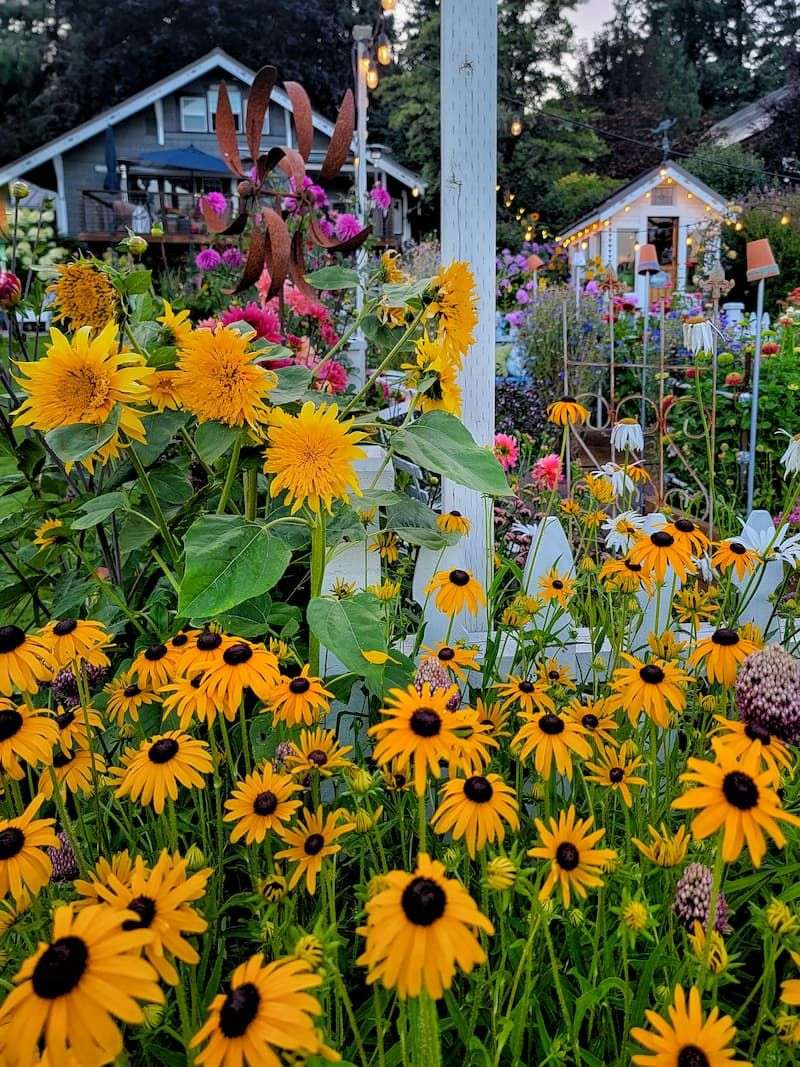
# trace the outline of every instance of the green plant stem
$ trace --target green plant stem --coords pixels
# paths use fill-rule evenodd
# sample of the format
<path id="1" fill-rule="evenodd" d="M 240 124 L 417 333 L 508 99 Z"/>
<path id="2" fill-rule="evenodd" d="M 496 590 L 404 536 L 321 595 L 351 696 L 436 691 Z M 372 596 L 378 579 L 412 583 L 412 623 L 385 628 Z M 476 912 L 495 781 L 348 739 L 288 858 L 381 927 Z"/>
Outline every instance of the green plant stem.
<path id="1" fill-rule="evenodd" d="M 441 1067 L 441 1052 L 438 1014 L 435 1001 L 428 994 L 423 992 L 417 999 L 418 1017 L 418 1048 L 419 1052 L 418 1061 L 421 1067 Z"/>
<path id="2" fill-rule="evenodd" d="M 421 853 L 427 851 L 427 824 L 426 801 L 425 790 L 418 797 L 418 851 Z"/>
<path id="3" fill-rule="evenodd" d="M 326 550 L 326 523 L 325 514 L 321 509 L 318 514 L 314 516 L 311 525 L 311 534 L 310 587 L 312 599 L 320 596 L 324 579 Z M 320 649 L 319 642 L 313 632 L 309 631 L 309 657 L 310 671 L 312 675 L 319 676 L 320 670 Z"/>
<path id="4" fill-rule="evenodd" d="M 580 1050 L 570 1014 L 567 1005 L 560 978 L 558 967 L 558 962 L 548 924 L 546 920 L 543 925 L 543 929 L 551 965 L 551 971 L 562 1016 L 569 1040 L 573 1047 L 576 1066 L 580 1067 L 582 1062 Z"/>
<path id="5" fill-rule="evenodd" d="M 708 974 L 708 968 L 711 949 L 712 934 L 715 928 L 717 907 L 720 896 L 724 867 L 722 834 L 717 837 L 717 852 L 714 865 L 708 915 L 706 921 L 704 945 L 700 971 L 698 979 L 698 985 L 702 995 Z"/>
<path id="6" fill-rule="evenodd" d="M 61 822 L 68 840 L 72 848 L 81 877 L 86 877 L 89 869 L 81 849 L 78 843 L 78 836 L 75 832 L 73 824 L 69 817 L 61 791 L 61 787 L 54 769 L 51 765 L 48 769 L 50 775 L 53 791 L 53 799 Z"/>
<path id="7" fill-rule="evenodd" d="M 419 324 L 426 309 L 422 307 L 399 339 L 378 367 L 367 380 L 360 390 L 352 397 L 342 410 L 341 417 L 345 416 L 369 390 L 374 383 L 389 366 L 395 356 L 402 348 L 405 343 Z"/>
<path id="8" fill-rule="evenodd" d="M 146 471 L 136 451 L 134 443 L 130 443 L 127 455 L 130 459 L 147 497 L 165 544 L 173 562 L 177 564 L 180 554 L 179 549 L 171 533 L 156 493 L 153 488 Z"/>
<path id="9" fill-rule="evenodd" d="M 239 461 L 243 440 L 243 434 L 240 434 L 235 440 L 232 448 L 230 460 L 225 480 L 218 505 L 216 511 L 218 515 L 224 514 L 227 506 L 228 502 L 237 473 Z"/>
<path id="10" fill-rule="evenodd" d="M 243 476 L 243 485 L 245 512 L 245 518 L 249 521 L 255 521 L 257 510 L 257 498 L 258 472 L 256 468 L 252 467 L 245 470 Z"/>
<path id="11" fill-rule="evenodd" d="M 337 966 L 334 964 L 331 968 L 335 986 L 348 1019 L 357 1051 L 363 1067 L 368 1067 L 368 1062 L 362 1037 L 350 998 Z"/>

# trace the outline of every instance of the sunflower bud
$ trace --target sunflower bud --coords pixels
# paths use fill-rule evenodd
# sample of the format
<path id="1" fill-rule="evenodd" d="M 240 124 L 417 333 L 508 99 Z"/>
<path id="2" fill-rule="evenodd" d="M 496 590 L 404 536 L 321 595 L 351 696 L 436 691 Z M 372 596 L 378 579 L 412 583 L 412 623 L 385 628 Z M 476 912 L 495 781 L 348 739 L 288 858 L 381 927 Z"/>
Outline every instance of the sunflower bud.
<path id="1" fill-rule="evenodd" d="M 276 902 L 283 898 L 286 892 L 286 879 L 280 875 L 275 873 L 264 878 L 259 884 L 259 891 L 264 899 L 269 902 Z"/>
<path id="2" fill-rule="evenodd" d="M 546 793 L 546 784 L 540 780 L 532 783 L 532 790 L 531 790 L 533 799 L 541 802 L 545 799 Z"/>
<path id="3" fill-rule="evenodd" d="M 372 830 L 380 819 L 383 812 L 383 807 L 381 804 L 373 813 L 367 809 L 360 809 L 356 812 L 354 821 L 356 832 L 361 833 L 367 833 Z"/>
<path id="4" fill-rule="evenodd" d="M 125 740 L 131 740 L 135 735 L 135 728 L 133 724 L 125 721 L 119 728 L 120 737 Z"/>
<path id="5" fill-rule="evenodd" d="M 163 1017 L 164 1007 L 160 1004 L 147 1004 L 142 1006 L 143 1022 L 144 1027 L 149 1030 L 155 1030 L 160 1024 Z"/>
<path id="6" fill-rule="evenodd" d="M 442 859 L 446 867 L 450 868 L 454 868 L 459 864 L 461 857 L 461 852 L 456 848 L 450 845 L 444 852 Z"/>
<path id="7" fill-rule="evenodd" d="M 16 200 L 19 201 L 26 199 L 30 194 L 30 187 L 25 181 L 18 179 L 10 183 L 10 195 Z"/>
<path id="8" fill-rule="evenodd" d="M 144 237 L 137 235 L 131 235 L 126 242 L 127 248 L 131 255 L 137 256 L 141 256 L 147 251 L 148 245 Z"/>
<path id="9" fill-rule="evenodd" d="M 267 945 L 274 938 L 275 928 L 274 922 L 271 919 L 264 917 L 260 923 L 259 932 L 260 940 Z"/>
<path id="10" fill-rule="evenodd" d="M 621 913 L 622 922 L 628 929 L 634 933 L 640 933 L 649 925 L 649 913 L 646 905 L 640 901 L 632 900 L 623 906 Z"/>
<path id="11" fill-rule="evenodd" d="M 297 958 L 302 960 L 309 964 L 312 969 L 319 969 L 324 959 L 324 947 L 320 939 L 315 934 L 305 934 L 300 937 L 294 946 L 293 953 Z"/>
<path id="12" fill-rule="evenodd" d="M 568 915 L 568 920 L 571 926 L 575 927 L 579 927 L 583 925 L 585 921 L 584 913 L 579 908 L 572 908 Z"/>
<path id="13" fill-rule="evenodd" d="M 0 309 L 4 310 L 8 310 L 16 305 L 20 301 L 22 293 L 22 288 L 20 280 L 17 275 L 10 271 L 0 270 Z"/>
<path id="14" fill-rule="evenodd" d="M 205 857 L 203 852 L 198 846 L 193 844 L 187 850 L 185 854 L 187 865 L 189 870 L 198 870 L 205 866 Z"/>
<path id="15" fill-rule="evenodd" d="M 365 768 L 358 768 L 350 775 L 350 785 L 353 792 L 359 795 L 367 794 L 373 783 L 373 777 Z"/>
<path id="16" fill-rule="evenodd" d="M 770 929 L 781 937 L 794 932 L 800 927 L 800 923 L 797 917 L 785 903 L 774 896 L 765 910 L 765 916 Z"/>

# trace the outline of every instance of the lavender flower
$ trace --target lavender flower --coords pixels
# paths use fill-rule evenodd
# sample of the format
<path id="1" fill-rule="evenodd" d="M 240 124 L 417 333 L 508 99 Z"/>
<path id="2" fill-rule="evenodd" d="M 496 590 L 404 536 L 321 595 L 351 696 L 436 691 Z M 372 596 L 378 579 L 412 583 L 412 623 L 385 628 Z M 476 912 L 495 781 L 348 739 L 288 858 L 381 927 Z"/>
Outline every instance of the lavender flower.
<path id="1" fill-rule="evenodd" d="M 673 911 L 681 924 L 688 932 L 693 932 L 695 922 L 700 922 L 705 930 L 708 919 L 713 878 L 711 869 L 700 863 L 691 863 L 685 869 L 676 887 Z M 720 893 L 717 903 L 715 923 L 715 929 L 722 934 L 731 930 L 728 920 L 729 908 L 723 894 Z"/>
<path id="2" fill-rule="evenodd" d="M 50 847 L 46 850 L 52 864 L 51 882 L 71 881 L 78 876 L 79 870 L 74 851 L 64 830 L 56 832 L 60 843 L 60 848 Z"/>
<path id="3" fill-rule="evenodd" d="M 773 645 L 753 653 L 743 662 L 736 680 L 736 705 L 741 719 L 750 726 L 763 729 L 785 742 L 792 744 L 800 742 L 800 662 L 781 647 Z"/>
<path id="4" fill-rule="evenodd" d="M 209 272 L 218 269 L 222 263 L 222 258 L 218 252 L 213 248 L 204 249 L 198 253 L 195 259 L 195 264 L 198 269 L 204 272 Z"/>
<path id="5" fill-rule="evenodd" d="M 55 676 L 51 684 L 52 692 L 56 701 L 64 706 L 66 711 L 74 707 L 80 702 L 77 681 L 73 672 L 70 668 L 63 668 Z M 108 673 L 106 668 L 93 666 L 83 661 L 82 667 L 90 692 L 94 692 L 101 688 Z"/>

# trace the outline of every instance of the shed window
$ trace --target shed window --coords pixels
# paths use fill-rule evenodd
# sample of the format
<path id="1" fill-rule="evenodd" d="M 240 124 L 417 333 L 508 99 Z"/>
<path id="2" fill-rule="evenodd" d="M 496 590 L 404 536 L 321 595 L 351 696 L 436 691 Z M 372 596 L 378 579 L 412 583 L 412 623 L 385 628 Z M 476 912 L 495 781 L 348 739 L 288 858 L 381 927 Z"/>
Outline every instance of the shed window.
<path id="1" fill-rule="evenodd" d="M 180 97 L 180 104 L 181 130 L 185 132 L 208 132 L 208 116 L 206 100 L 201 96 L 192 96 L 190 97 Z"/>
<path id="2" fill-rule="evenodd" d="M 242 111 L 242 98 L 240 89 L 228 87 L 227 90 L 230 104 L 234 119 L 236 130 L 240 132 L 243 128 Z M 218 89 L 208 89 L 208 102 L 209 130 L 216 130 L 216 114 L 218 98 Z"/>
<path id="3" fill-rule="evenodd" d="M 652 192 L 651 203 L 654 206 L 673 206 L 675 202 L 675 184 L 663 184 L 655 187 Z"/>

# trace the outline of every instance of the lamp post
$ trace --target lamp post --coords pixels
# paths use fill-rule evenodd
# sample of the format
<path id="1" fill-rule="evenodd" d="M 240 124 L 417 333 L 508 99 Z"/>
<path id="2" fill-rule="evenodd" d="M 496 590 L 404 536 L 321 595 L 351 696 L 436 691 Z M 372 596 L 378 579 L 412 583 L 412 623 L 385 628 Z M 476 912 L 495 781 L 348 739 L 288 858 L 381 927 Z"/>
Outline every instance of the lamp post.
<path id="1" fill-rule="evenodd" d="M 768 240 L 760 239 L 747 243 L 747 282 L 757 282 L 755 347 L 752 371 L 750 409 L 750 424 L 748 450 L 747 501 L 746 508 L 748 517 L 752 510 L 754 493 L 760 376 L 762 340 L 762 326 L 765 280 L 778 275 L 779 271 Z"/>
<path id="2" fill-rule="evenodd" d="M 645 244 L 640 247 L 637 273 L 645 279 L 645 295 L 643 313 L 643 341 L 641 385 L 642 391 L 640 410 L 640 420 L 643 432 L 645 432 L 647 420 L 646 401 L 647 367 L 649 340 L 649 321 L 650 287 L 651 276 L 660 272 L 656 248 L 651 244 Z"/>
<path id="3" fill-rule="evenodd" d="M 372 27 L 368 25 L 355 25 L 352 32 L 356 47 L 356 107 L 357 111 L 355 172 L 356 184 L 356 213 L 363 226 L 367 219 L 367 126 L 368 92 L 367 78 L 370 62 L 370 46 L 372 38 Z M 366 340 L 360 329 L 352 338 L 349 353 L 354 369 L 353 377 L 356 388 L 360 388 L 366 380 Z M 364 304 L 364 288 L 360 283 L 355 290 L 356 311 L 360 315 Z M 366 253 L 362 246 L 356 254 L 356 265 L 360 276 L 366 264 Z"/>

